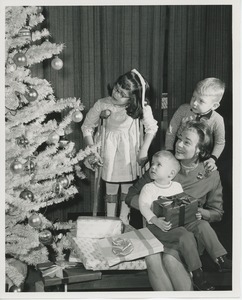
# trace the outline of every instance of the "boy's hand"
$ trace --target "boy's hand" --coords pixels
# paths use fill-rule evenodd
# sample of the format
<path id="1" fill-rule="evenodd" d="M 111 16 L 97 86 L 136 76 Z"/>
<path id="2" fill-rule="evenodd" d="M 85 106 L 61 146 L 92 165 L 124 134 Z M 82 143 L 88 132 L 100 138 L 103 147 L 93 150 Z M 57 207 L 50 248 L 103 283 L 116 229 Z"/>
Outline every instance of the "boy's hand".
<path id="1" fill-rule="evenodd" d="M 160 228 L 163 232 L 166 232 L 170 230 L 172 225 L 170 222 L 165 221 L 165 217 L 161 217 L 157 218 L 155 215 L 154 217 L 152 217 L 150 221 L 155 225 Z"/>
<path id="2" fill-rule="evenodd" d="M 215 162 L 213 158 L 209 158 L 208 160 L 204 161 L 204 165 L 206 172 L 209 172 L 207 173 L 217 170 L 217 167 Z"/>

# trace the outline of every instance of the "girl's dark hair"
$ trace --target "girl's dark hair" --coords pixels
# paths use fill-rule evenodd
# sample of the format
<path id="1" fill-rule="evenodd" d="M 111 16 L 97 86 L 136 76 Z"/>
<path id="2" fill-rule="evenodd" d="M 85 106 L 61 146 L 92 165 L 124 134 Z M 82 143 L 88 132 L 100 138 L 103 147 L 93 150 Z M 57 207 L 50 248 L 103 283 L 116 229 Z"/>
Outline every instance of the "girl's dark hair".
<path id="1" fill-rule="evenodd" d="M 208 125 L 202 121 L 188 121 L 185 126 L 183 130 L 189 130 L 196 131 L 199 137 L 198 147 L 200 151 L 199 154 L 198 158 L 200 162 L 207 160 L 211 155 L 213 148 L 213 136 L 210 129 Z"/>
<path id="2" fill-rule="evenodd" d="M 111 96 L 112 94 L 113 87 L 118 84 L 119 85 L 128 92 L 129 96 L 129 100 L 126 107 L 126 111 L 128 115 L 134 119 L 139 118 L 143 119 L 142 97 L 142 85 L 139 78 L 137 74 L 131 71 L 130 71 L 122 75 L 121 75 L 113 85 L 114 86 L 108 86 L 109 95 Z M 148 95 L 149 87 L 148 83 L 144 78 L 145 82 L 145 100 L 147 104 L 149 104 Z"/>

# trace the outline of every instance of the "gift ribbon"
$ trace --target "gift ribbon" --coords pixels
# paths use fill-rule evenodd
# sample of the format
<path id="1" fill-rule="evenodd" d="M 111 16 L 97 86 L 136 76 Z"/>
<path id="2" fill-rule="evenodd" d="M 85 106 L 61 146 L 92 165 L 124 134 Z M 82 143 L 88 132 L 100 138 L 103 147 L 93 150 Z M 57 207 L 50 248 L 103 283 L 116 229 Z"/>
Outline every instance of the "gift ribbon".
<path id="1" fill-rule="evenodd" d="M 54 278 L 52 277 L 57 277 L 63 279 L 64 277 L 63 270 L 66 269 L 76 267 L 80 265 L 79 263 L 73 262 L 59 261 L 54 264 L 50 266 L 46 267 L 39 267 L 40 271 L 42 272 L 42 276 L 45 277 L 50 276 L 48 277 Z"/>
<path id="2" fill-rule="evenodd" d="M 116 255 L 120 256 L 124 256 L 130 254 L 133 250 L 134 248 L 132 242 L 129 240 L 127 239 L 117 238 L 112 240 L 112 252 Z"/>

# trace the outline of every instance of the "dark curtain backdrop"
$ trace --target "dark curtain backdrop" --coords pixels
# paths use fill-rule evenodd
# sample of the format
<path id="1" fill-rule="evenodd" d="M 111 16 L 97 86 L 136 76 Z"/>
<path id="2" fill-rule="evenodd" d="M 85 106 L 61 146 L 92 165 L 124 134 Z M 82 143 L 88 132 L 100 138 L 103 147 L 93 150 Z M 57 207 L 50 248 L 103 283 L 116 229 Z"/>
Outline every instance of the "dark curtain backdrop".
<path id="1" fill-rule="evenodd" d="M 122 74 L 134 68 L 140 71 L 143 76 L 147 79 L 151 86 L 151 103 L 155 118 L 161 123 L 161 96 L 163 89 L 163 82 L 162 73 L 164 60 L 165 37 L 167 6 L 103 6 L 89 7 L 82 6 L 54 7 L 45 7 L 44 12 L 46 19 L 46 25 L 52 36 L 49 41 L 60 43 L 64 43 L 66 47 L 60 57 L 64 63 L 63 69 L 56 71 L 51 68 L 49 60 L 44 63 L 44 75 L 53 85 L 57 98 L 68 97 L 76 97 L 81 99 L 85 106 L 85 114 L 94 103 L 98 99 L 108 95 L 107 90 L 108 83 L 112 83 Z M 66 218 L 67 213 L 73 211 L 85 212 L 92 211 L 92 207 L 94 176 L 93 172 L 86 170 L 88 180 L 78 182 L 80 193 L 73 201 L 60 204 L 58 208 L 49 208 L 48 213 L 53 217 Z M 82 124 L 73 124 L 74 131 L 71 137 L 76 143 L 78 149 L 84 147 L 80 128 Z M 160 149 L 159 133 L 153 143 L 155 149 Z"/>
<path id="2" fill-rule="evenodd" d="M 189 102 L 196 83 L 206 77 L 218 77 L 225 81 L 227 87 L 225 95 L 218 110 L 225 118 L 227 145 L 219 163 L 226 198 L 225 209 L 232 209 L 232 84 L 232 7 L 223 5 L 181 6 L 65 6 L 45 7 L 44 12 L 46 19 L 46 25 L 52 34 L 51 41 L 58 43 L 65 43 L 66 47 L 60 57 L 64 63 L 63 69 L 59 71 L 53 70 L 50 66 L 50 62 L 44 63 L 44 77 L 52 83 L 57 98 L 68 97 L 80 97 L 86 108 L 85 114 L 97 99 L 107 95 L 107 84 L 113 82 L 120 75 L 133 68 L 137 68 L 150 83 L 152 92 L 152 106 L 155 117 L 161 125 L 161 92 L 168 92 L 168 121 L 181 103 Z M 93 187 L 93 174 L 87 170 L 88 182 L 78 181 L 80 193 L 74 200 L 46 212 L 64 220 L 69 212 L 88 212 L 92 211 Z M 74 131 L 71 137 L 76 143 L 78 149 L 83 147 L 82 136 L 80 128 L 81 124 L 74 124 Z M 153 151 L 160 149 L 162 145 L 160 129 L 152 146 Z"/>

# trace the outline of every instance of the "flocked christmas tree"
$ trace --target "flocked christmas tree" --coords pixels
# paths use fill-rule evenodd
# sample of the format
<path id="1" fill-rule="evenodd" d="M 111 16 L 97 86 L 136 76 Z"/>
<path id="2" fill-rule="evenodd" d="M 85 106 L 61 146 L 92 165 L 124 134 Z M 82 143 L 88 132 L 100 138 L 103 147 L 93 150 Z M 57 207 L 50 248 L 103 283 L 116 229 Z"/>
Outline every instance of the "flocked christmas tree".
<path id="1" fill-rule="evenodd" d="M 69 247 L 68 238 L 62 234 L 54 235 L 58 230 L 72 228 L 72 222 L 54 223 L 46 218 L 44 212 L 47 207 L 68 200 L 78 192 L 74 184 L 75 175 L 83 176 L 79 163 L 89 154 L 95 151 L 94 147 L 76 151 L 74 143 L 63 139 L 66 133 L 70 132 L 71 122 L 81 122 L 83 106 L 80 99 L 73 98 L 63 99 L 56 99 L 53 88 L 47 80 L 32 76 L 32 67 L 46 59 L 57 70 L 62 68 L 63 62 L 58 58 L 58 54 L 63 50 L 63 44 L 50 43 L 49 38 L 50 34 L 47 28 L 39 28 L 44 19 L 41 7 L 25 7 L 16 6 L 6 7 L 5 64 L 5 138 L 6 142 L 5 183 L 5 229 L 6 277 L 14 292 L 23 282 L 26 275 L 26 269 L 20 266 L 34 265 L 48 261 L 48 249 L 50 245 L 55 252 L 57 261 L 63 259 L 63 249 Z M 65 111 L 65 116 L 59 122 L 48 116 Z"/>

